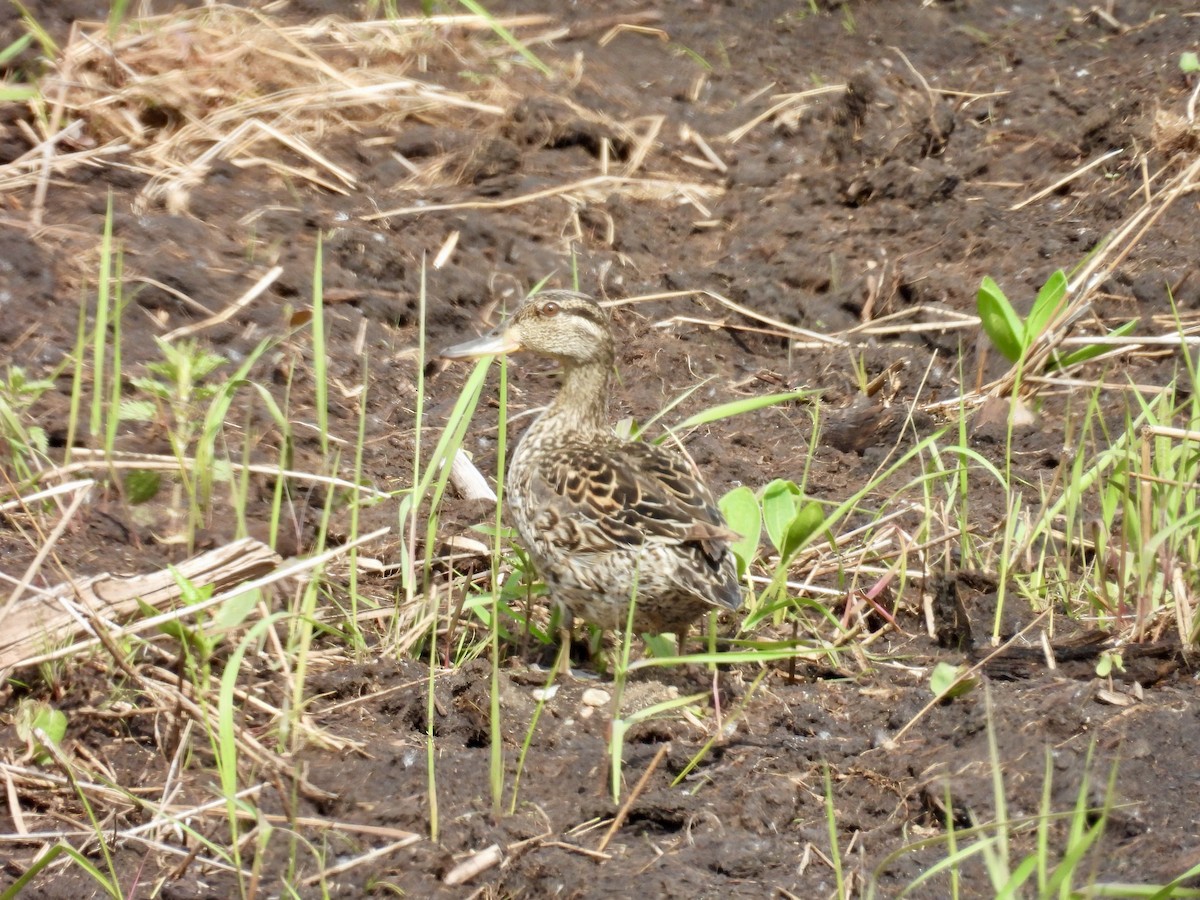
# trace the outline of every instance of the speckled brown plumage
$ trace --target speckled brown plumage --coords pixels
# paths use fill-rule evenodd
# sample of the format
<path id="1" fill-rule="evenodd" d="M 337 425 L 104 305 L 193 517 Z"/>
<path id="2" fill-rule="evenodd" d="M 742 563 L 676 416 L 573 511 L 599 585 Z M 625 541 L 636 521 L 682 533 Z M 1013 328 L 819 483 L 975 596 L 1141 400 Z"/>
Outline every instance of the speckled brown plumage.
<path id="1" fill-rule="evenodd" d="M 739 607 L 741 591 L 729 542 L 737 537 L 727 527 L 711 493 L 686 458 L 656 445 L 619 440 L 607 422 L 606 409 L 615 349 L 607 315 L 591 298 L 573 292 L 548 291 L 527 300 L 510 322 L 494 335 L 451 348 L 442 355 L 454 358 L 525 349 L 555 358 L 563 365 L 562 383 L 555 401 L 526 431 L 511 462 L 506 483 L 508 508 L 523 543 L 555 599 L 567 612 L 607 629 L 624 628 L 633 597 L 635 631 L 682 634 L 692 622 L 711 609 Z"/>

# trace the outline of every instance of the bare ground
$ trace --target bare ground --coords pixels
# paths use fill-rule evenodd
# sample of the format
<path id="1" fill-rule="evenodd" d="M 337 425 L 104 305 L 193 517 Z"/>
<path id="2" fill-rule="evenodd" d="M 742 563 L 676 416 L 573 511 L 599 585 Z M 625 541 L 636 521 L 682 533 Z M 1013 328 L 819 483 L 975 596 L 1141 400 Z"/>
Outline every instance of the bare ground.
<path id="1" fill-rule="evenodd" d="M 803 386 L 821 389 L 822 440 L 811 452 L 812 404 L 773 408 L 698 430 L 687 447 L 716 490 L 806 475 L 810 495 L 840 501 L 871 476 L 884 458 L 943 424 L 928 406 L 1005 370 L 971 328 L 855 336 L 852 350 L 782 339 L 764 318 L 830 335 L 901 312 L 922 323 L 972 313 L 980 277 L 991 274 L 1014 298 L 1030 297 L 1055 268 L 1071 268 L 1143 202 L 1143 182 L 1190 163 L 1198 142 L 1179 122 L 1190 90 L 1176 60 L 1200 42 L 1200 21 L 1188 3 L 1119 2 L 1107 17 L 1067 4 L 887 3 L 667 3 L 653 7 L 543 4 L 550 21 L 519 32 L 562 75 L 544 81 L 492 37 L 428 34 L 418 66 L 400 50 L 392 64 L 497 108 L 370 121 L 312 136 L 322 155 L 355 179 L 335 190 L 275 168 L 220 161 L 182 193 L 148 196 L 145 167 L 75 166 L 54 180 L 40 209 L 33 184 L 15 184 L 3 196 L 0 343 L 15 365 L 51 374 L 74 346 L 79 304 L 93 278 L 109 192 L 131 302 L 123 323 L 126 367 L 157 358 L 152 336 L 195 322 L 228 305 L 274 264 L 284 271 L 257 302 L 199 334 L 235 362 L 268 336 L 280 341 L 255 371 L 281 395 L 290 379 L 290 418 L 313 422 L 311 345 L 289 318 L 309 302 L 318 233 L 323 235 L 331 435 L 355 444 L 362 362 L 367 364 L 365 480 L 384 490 L 411 482 L 421 268 L 455 232 L 458 243 L 441 268 L 427 268 L 428 348 L 475 333 L 494 307 L 546 276 L 569 287 L 573 252 L 582 289 L 610 298 L 708 290 L 750 310 L 754 319 L 697 293 L 640 303 L 617 312 L 623 380 L 612 414 L 643 421 L 704 377 L 714 378 L 672 413 L 680 417 L 723 400 Z M 396 886 L 411 896 L 830 896 L 836 889 L 826 814 L 828 793 L 850 892 L 875 876 L 882 896 L 894 896 L 947 852 L 944 843 L 896 853 L 943 832 L 948 813 L 961 827 L 995 818 L 989 732 L 1002 762 L 1010 822 L 1038 812 L 1047 776 L 1053 810 L 1071 810 L 1089 777 L 1098 803 L 1116 765 L 1109 826 L 1087 865 L 1099 881 L 1164 883 L 1198 863 L 1196 679 L 1174 646 L 1127 647 L 1125 672 L 1103 681 L 1086 651 L 1050 667 L 1042 650 L 985 667 L 986 689 L 924 711 L 933 664 L 977 660 L 984 651 L 942 649 L 926 632 L 919 579 L 886 600 L 897 621 L 866 648 L 828 665 L 720 672 L 718 694 L 730 727 L 679 785 L 672 783 L 710 738 L 712 718 L 656 720 L 634 727 L 625 746 L 626 791 L 667 747 L 602 857 L 594 852 L 617 808 L 607 794 L 607 712 L 582 703 L 590 683 L 563 685 L 539 717 L 511 813 L 492 815 L 489 789 L 489 667 L 476 660 L 439 675 L 435 711 L 438 840 L 431 840 L 424 663 L 335 651 L 310 675 L 311 721 L 346 742 L 341 752 L 313 744 L 295 757 L 324 800 L 271 784 L 256 801 L 261 811 L 413 832 L 416 841 L 327 879 L 329 895 L 356 898 Z M 67 671 L 52 697 L 70 718 L 67 747 L 123 787 L 162 787 L 170 760 L 161 711 L 149 710 L 102 655 Z M 1169 295 L 1189 322 L 1200 308 L 1198 204 L 1194 192 L 1171 206 L 1105 285 L 1094 312 L 1107 323 L 1166 321 Z M 85 509 L 56 550 L 68 575 L 153 569 L 181 558 L 165 516 L 137 512 L 110 488 Z M 237 891 L 229 876 L 122 841 L 115 862 L 129 896 L 228 897 Z M 1065 441 L 1080 401 L 1064 391 L 1045 396 L 1037 426 L 1017 436 L 1015 459 L 1031 500 L 1071 456 Z M 500 689 L 509 783 L 544 680 L 527 651 L 506 661 Z M 295 825 L 306 841 L 293 883 L 385 842 L 367 832 Z M 81 819 L 70 792 L 10 790 L 31 832 Z M 296 492 L 278 548 L 284 556 L 313 549 L 324 496 Z M 700 669 L 633 680 L 627 708 L 713 687 Z M 994 572 L 952 576 L 982 647 L 995 601 Z M 71 380 L 66 370 L 32 411 L 61 454 Z M 540 405 L 554 387 L 537 363 L 511 370 L 512 411 Z M 1176 361 L 1167 355 L 1125 358 L 1106 380 L 1165 384 Z M 463 371 L 428 368 L 430 429 L 440 426 L 462 384 Z M 44 874 L 22 896 L 92 896 L 96 887 L 75 867 Z M 982 477 L 972 488 L 972 517 L 982 534 L 1004 520 L 1007 497 Z M 37 546 L 14 520 L 0 528 L 0 568 L 17 577 Z M 461 887 L 442 883 L 457 861 L 497 843 L 504 860 Z M 160 96 L 130 109 L 151 129 L 172 129 L 193 113 Z M 494 470 L 495 412 L 482 409 L 467 441 L 484 473 Z M 33 15 L 62 38 L 72 17 L 104 15 L 86 4 L 30 4 Z M 7 840 L 0 847 L 0 887 L 14 882 L 40 845 Z M 263 892 L 277 896 L 286 875 L 287 842 L 273 840 L 263 856 Z M 490 510 L 449 500 L 443 519 L 447 536 L 490 518 Z M 2 161 L 29 151 L 16 105 L 4 108 Z M 322 469 L 316 431 L 296 426 L 293 468 Z M 147 425 L 119 435 L 118 449 L 168 452 L 163 433 Z M 274 461 L 270 423 L 259 408 L 239 419 L 261 438 L 252 453 Z M 994 461 L 1004 454 L 1003 432 L 977 422 L 971 446 Z M 22 696 L 51 696 L 28 672 L 0 694 L 7 715 Z M 260 483 L 248 512 L 250 533 L 264 536 L 272 484 Z M 201 532 L 200 549 L 230 540 L 236 523 L 218 510 Z M 870 401 L 858 397 L 856 362 L 873 378 L 892 367 L 887 390 Z M 297 24 L 342 7 L 302 1 L 273 16 Z M 966 865 L 963 896 L 992 894 L 979 860 Z M 1018 210 L 1013 206 L 1112 150 L 1114 156 Z M 830 86 L 746 128 L 786 93 Z M 254 682 L 277 704 L 286 688 L 265 663 Z M 395 582 L 363 576 L 367 592 L 390 604 Z M 136 824 L 140 811 L 114 807 L 106 832 Z M 367 511 L 360 529 L 396 522 L 387 505 Z M 10 728 L 0 744 L 10 762 L 25 751 Z M 642 182 L 592 182 L 606 157 L 610 171 Z M 1104 408 L 1118 422 L 1129 398 L 1114 390 Z M 921 886 L 911 896 L 947 897 L 945 879 Z M 436 162 L 438 175 L 414 187 L 410 170 Z M 195 803 L 214 795 L 199 777 L 186 788 Z M 1061 616 L 1053 639 L 1067 643 L 1076 626 Z M 1009 636 L 1033 617 L 1010 607 Z M 609 32 L 622 21 L 662 30 Z M 362 61 L 348 48 L 338 61 L 347 71 Z M 195 770 L 211 761 L 201 740 Z M 394 544 L 370 552 L 390 563 Z"/>

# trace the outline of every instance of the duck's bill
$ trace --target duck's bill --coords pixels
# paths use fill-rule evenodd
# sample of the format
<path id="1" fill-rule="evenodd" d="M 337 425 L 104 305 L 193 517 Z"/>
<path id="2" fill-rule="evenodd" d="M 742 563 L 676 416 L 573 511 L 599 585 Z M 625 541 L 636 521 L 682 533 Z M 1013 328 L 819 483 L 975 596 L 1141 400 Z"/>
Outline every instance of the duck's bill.
<path id="1" fill-rule="evenodd" d="M 449 359 L 478 358 L 483 356 L 507 353 L 520 349 L 520 344 L 509 328 L 496 334 L 488 335 L 466 342 L 452 346 L 441 351 L 441 357 Z"/>

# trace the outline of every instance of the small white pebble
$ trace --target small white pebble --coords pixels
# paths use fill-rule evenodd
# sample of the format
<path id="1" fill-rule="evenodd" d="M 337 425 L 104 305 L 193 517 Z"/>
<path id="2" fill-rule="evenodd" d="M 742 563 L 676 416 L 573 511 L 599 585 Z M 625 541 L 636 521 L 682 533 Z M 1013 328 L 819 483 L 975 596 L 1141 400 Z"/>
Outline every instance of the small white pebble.
<path id="1" fill-rule="evenodd" d="M 541 702 L 545 702 L 551 700 L 555 696 L 559 689 L 559 685 L 555 684 L 548 687 L 541 687 L 533 689 L 532 695 L 535 700 Z"/>
<path id="2" fill-rule="evenodd" d="M 598 688 L 589 688 L 582 692 L 581 701 L 585 707 L 600 707 L 606 705 L 610 702 L 611 698 L 610 694 L 605 690 Z"/>
<path id="3" fill-rule="evenodd" d="M 590 718 L 594 714 L 595 710 L 590 707 L 583 707 L 579 712 L 579 718 L 585 720 Z"/>

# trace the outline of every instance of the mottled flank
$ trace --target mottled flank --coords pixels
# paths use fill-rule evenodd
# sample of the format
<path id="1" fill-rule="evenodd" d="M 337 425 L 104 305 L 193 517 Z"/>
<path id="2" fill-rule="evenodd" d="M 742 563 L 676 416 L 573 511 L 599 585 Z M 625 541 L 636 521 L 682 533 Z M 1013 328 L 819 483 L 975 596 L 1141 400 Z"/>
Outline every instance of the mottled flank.
<path id="1" fill-rule="evenodd" d="M 563 364 L 563 383 L 555 402 L 524 434 L 508 471 L 507 492 L 510 511 L 523 543 L 556 600 L 569 613 L 605 628 L 623 628 L 633 602 L 635 631 L 681 633 L 709 609 L 740 607 L 741 591 L 729 542 L 737 537 L 728 529 L 710 492 L 686 458 L 655 445 L 618 439 L 607 422 L 606 405 L 614 359 L 613 340 L 606 313 L 590 298 L 573 292 L 553 291 L 528 299 L 509 325 L 493 336 L 452 348 L 444 354 L 453 357 L 523 348 L 556 358 Z"/>

